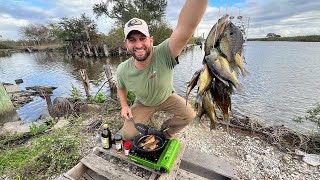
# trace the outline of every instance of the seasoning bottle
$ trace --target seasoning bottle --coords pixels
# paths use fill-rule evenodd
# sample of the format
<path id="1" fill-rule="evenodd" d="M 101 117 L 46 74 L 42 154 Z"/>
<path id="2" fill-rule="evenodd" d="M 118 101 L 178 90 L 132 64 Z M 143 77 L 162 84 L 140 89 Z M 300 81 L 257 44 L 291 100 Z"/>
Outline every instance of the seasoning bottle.
<path id="1" fill-rule="evenodd" d="M 122 137 L 120 134 L 116 134 L 115 137 L 116 151 L 118 153 L 122 153 L 123 150 Z"/>
<path id="2" fill-rule="evenodd" d="M 104 149 L 110 149 L 112 147 L 111 138 L 111 133 L 108 127 L 109 127 L 108 124 L 104 124 L 102 127 L 101 140 L 102 145 Z"/>
<path id="3" fill-rule="evenodd" d="M 131 142 L 129 141 L 128 141 L 124 143 L 124 151 L 126 156 L 130 155 L 129 154 L 129 151 L 131 146 Z"/>

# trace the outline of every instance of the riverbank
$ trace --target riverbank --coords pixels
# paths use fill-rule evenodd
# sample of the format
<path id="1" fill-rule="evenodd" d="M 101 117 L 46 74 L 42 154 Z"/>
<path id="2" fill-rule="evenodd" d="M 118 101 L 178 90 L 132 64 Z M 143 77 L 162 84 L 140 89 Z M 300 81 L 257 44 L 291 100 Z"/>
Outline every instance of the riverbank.
<path id="1" fill-rule="evenodd" d="M 101 144 L 97 137 L 100 124 L 104 123 L 108 123 L 113 134 L 115 134 L 122 126 L 122 120 L 117 106 L 109 104 L 105 106 L 108 111 L 93 114 L 89 114 L 59 120 L 55 128 L 35 136 L 30 137 L 22 143 L 23 140 L 15 141 L 11 140 L 9 145 L 3 146 L 3 135 L 0 139 L 0 158 L 6 155 L 7 161 L 0 162 L 0 170 L 6 173 L 0 174 L 4 179 L 10 177 L 25 177 L 37 179 L 47 177 L 55 177 L 71 168 L 83 157 L 89 154 L 93 148 Z M 242 179 L 320 179 L 320 171 L 319 166 L 315 166 L 309 165 L 301 160 L 301 156 L 297 155 L 294 151 L 276 146 L 278 144 L 271 144 L 259 137 L 248 133 L 243 133 L 231 127 L 227 131 L 224 125 L 218 125 L 218 129 L 210 131 L 209 126 L 209 119 L 203 118 L 200 125 L 195 125 L 191 124 L 178 133 L 186 139 L 187 147 L 209 155 L 213 155 L 225 160 L 236 166 L 239 178 Z M 155 129 L 159 128 L 161 123 L 172 116 L 166 113 L 161 112 L 154 115 L 154 119 L 150 126 Z M 17 167 L 12 167 L 11 161 L 15 161 L 19 154 L 15 154 L 24 146 L 31 148 L 24 155 L 26 160 Z M 71 148 L 74 156 L 68 158 L 61 156 L 52 164 L 56 151 L 61 151 L 65 148 Z M 49 140 L 50 147 L 49 148 L 32 157 L 29 153 L 32 149 L 41 149 L 41 147 L 35 146 L 35 142 L 40 144 Z M 42 162 L 41 158 L 46 158 L 45 163 L 40 166 L 38 161 Z M 77 146 L 69 144 L 76 143 L 80 143 Z M 57 126 L 63 128 L 57 130 Z M 52 169 L 48 172 L 46 168 Z M 64 162 L 68 166 L 63 166 Z M 5 168 L 2 166 L 6 164 Z"/>
<path id="2" fill-rule="evenodd" d="M 287 37 L 278 37 L 262 38 L 251 38 L 247 40 L 249 41 L 290 41 L 307 42 L 320 42 L 320 35 L 311 35 L 307 36 L 303 36 Z"/>

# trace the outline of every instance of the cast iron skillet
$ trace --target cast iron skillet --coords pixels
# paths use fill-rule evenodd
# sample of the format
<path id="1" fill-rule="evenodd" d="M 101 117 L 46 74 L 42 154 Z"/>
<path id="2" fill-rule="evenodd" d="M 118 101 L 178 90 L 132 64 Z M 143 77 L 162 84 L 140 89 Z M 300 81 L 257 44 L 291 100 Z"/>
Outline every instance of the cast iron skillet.
<path id="1" fill-rule="evenodd" d="M 163 131 L 157 131 L 149 129 L 148 128 L 148 133 L 144 135 L 142 134 L 136 135 L 133 141 L 133 145 L 137 150 L 138 152 L 146 154 L 155 154 L 163 150 L 166 145 L 168 141 L 164 135 L 163 136 Z M 160 141 L 157 144 L 157 148 L 156 148 L 153 150 L 144 150 L 143 147 L 140 147 L 140 143 L 142 143 L 146 141 L 144 140 L 150 136 L 150 135 L 154 135 L 156 140 Z M 166 128 L 164 131 L 167 130 Z"/>

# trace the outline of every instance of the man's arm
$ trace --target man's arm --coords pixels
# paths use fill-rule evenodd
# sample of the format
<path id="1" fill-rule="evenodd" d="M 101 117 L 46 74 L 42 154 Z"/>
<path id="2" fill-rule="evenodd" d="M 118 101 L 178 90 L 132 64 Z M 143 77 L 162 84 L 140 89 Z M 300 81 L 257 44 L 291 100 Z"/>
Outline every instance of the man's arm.
<path id="1" fill-rule="evenodd" d="M 178 23 L 170 38 L 169 42 L 169 46 L 171 53 L 172 57 L 177 57 L 188 42 L 189 39 L 192 35 L 199 23 L 204 14 L 205 11 L 208 3 L 208 0 L 186 0 L 186 1 L 179 15 Z"/>
<path id="2" fill-rule="evenodd" d="M 131 110 L 127 103 L 127 90 L 125 89 L 118 89 L 117 91 L 119 96 L 121 107 L 121 117 L 125 118 L 123 119 L 128 119 L 128 114 L 131 118 L 132 116 Z"/>

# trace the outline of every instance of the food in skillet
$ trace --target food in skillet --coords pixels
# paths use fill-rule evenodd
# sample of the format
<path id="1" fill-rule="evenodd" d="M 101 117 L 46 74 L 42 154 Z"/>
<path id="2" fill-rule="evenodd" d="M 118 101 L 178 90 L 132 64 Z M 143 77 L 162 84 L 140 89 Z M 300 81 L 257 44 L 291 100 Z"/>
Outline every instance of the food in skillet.
<path id="1" fill-rule="evenodd" d="M 154 135 L 150 135 L 143 143 L 140 143 L 140 147 L 144 149 L 145 150 L 150 151 L 155 149 L 159 146 L 156 144 L 160 141 L 156 140 Z"/>

